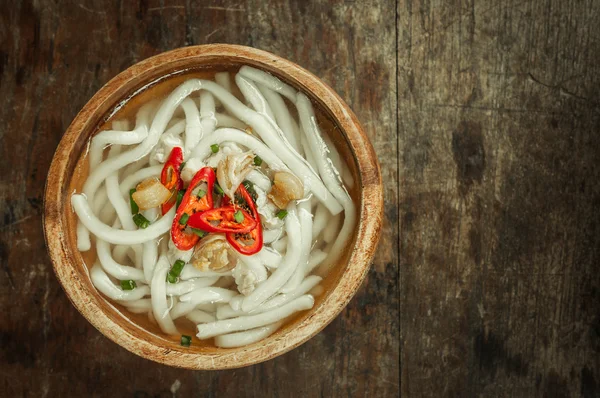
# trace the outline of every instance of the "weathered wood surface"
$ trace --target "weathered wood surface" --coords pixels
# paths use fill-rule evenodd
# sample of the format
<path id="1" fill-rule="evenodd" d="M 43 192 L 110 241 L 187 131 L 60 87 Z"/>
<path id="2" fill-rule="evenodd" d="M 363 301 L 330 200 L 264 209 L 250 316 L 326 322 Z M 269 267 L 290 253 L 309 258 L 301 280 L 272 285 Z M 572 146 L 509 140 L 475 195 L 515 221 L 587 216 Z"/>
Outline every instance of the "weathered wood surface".
<path id="1" fill-rule="evenodd" d="M 0 6 L 0 167 L 0 208 L 3 214 L 0 235 L 1 274 L 0 295 L 0 396 L 181 396 L 326 396 L 397 396 L 400 386 L 399 299 L 396 136 L 396 43 L 394 2 L 377 1 L 366 3 L 289 1 L 267 4 L 260 1 L 187 1 L 78 1 L 3 2 Z M 386 184 L 387 217 L 381 244 L 368 279 L 346 310 L 320 334 L 294 351 L 267 363 L 233 371 L 195 372 L 161 366 L 131 354 L 101 335 L 77 313 L 61 289 L 53 273 L 45 249 L 41 227 L 43 185 L 53 152 L 70 121 L 95 91 L 123 69 L 144 58 L 176 47 L 213 42 L 244 44 L 274 52 L 309 69 L 330 84 L 356 110 L 380 156 Z"/>
<path id="2" fill-rule="evenodd" d="M 594 1 L 400 1 L 398 5 L 398 94 L 401 345 L 401 390 L 403 396 L 571 396 L 600 397 L 599 355 L 600 351 L 600 126 L 599 99 L 600 2 Z"/>

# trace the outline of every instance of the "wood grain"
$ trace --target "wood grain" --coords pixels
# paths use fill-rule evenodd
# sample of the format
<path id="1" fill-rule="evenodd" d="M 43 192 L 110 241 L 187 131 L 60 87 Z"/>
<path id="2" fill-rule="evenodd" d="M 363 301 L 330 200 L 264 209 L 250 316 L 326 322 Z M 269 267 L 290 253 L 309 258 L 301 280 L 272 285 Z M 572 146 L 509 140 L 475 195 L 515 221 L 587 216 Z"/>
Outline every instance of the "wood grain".
<path id="1" fill-rule="evenodd" d="M 1 391 L 10 396 L 256 396 L 395 396 L 399 388 L 398 295 L 396 153 L 395 37 L 393 3 L 376 2 L 368 4 L 283 2 L 269 5 L 257 1 L 239 2 L 65 2 L 36 1 L 1 5 L 0 50 L 1 79 L 0 92 L 5 103 L 0 112 L 0 169 L 3 173 L 0 202 L 4 217 L 0 234 L 3 282 L 0 286 L 2 349 Z M 263 48 L 298 63 L 323 78 L 353 107 L 379 153 L 386 182 L 391 182 L 386 193 L 386 225 L 375 264 L 360 292 L 341 316 L 311 341 L 288 354 L 264 364 L 233 371 L 191 372 L 161 366 L 132 355 L 102 336 L 77 313 L 59 287 L 46 254 L 41 229 L 41 200 L 47 171 L 54 150 L 67 126 L 81 107 L 110 78 L 137 61 L 172 48 L 211 42 L 237 43 Z M 15 311 L 15 303 L 20 303 L 21 311 Z"/>
<path id="2" fill-rule="evenodd" d="M 595 2 L 551 1 L 498 2 L 472 1 L 453 2 L 400 1 L 398 5 L 398 96 L 400 195 L 401 334 L 402 396 L 571 396 L 600 397 L 599 351 L 600 347 L 600 212 L 598 113 L 599 4 Z"/>

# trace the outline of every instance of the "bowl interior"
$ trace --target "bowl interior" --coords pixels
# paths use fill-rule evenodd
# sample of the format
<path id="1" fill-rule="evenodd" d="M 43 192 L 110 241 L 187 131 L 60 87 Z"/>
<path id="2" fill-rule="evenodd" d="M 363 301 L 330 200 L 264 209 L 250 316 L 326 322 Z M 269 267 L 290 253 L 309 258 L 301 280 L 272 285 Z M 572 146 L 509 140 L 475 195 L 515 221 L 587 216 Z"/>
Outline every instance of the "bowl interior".
<path id="1" fill-rule="evenodd" d="M 201 369 L 227 368 L 243 366 L 271 358 L 292 348 L 318 332 L 343 308 L 355 291 L 367 270 L 379 234 L 364 236 L 379 228 L 381 209 L 377 210 L 377 190 L 381 192 L 378 167 L 370 146 L 351 111 L 344 109 L 345 117 L 331 104 L 341 101 L 330 89 L 305 71 L 293 64 L 267 53 L 245 48 L 230 48 L 227 52 L 209 45 L 175 51 L 179 54 L 166 53 L 142 62 L 119 75 L 99 91 L 82 110 L 69 128 L 55 155 L 47 184 L 45 227 L 49 249 L 57 275 L 70 298 L 83 315 L 103 333 L 127 349 L 151 359 L 172 365 Z M 91 137 L 112 121 L 134 113 L 140 105 L 169 91 L 189 77 L 211 78 L 214 72 L 226 70 L 234 71 L 243 65 L 251 65 L 269 72 L 308 95 L 313 102 L 318 120 L 346 161 L 355 181 L 354 188 L 349 191 L 357 207 L 359 221 L 352 238 L 338 264 L 323 282 L 325 292 L 316 299 L 314 308 L 300 313 L 267 339 L 245 347 L 226 349 L 214 347 L 210 341 L 203 343 L 196 339 L 190 348 L 181 347 L 177 341 L 165 335 L 143 315 L 132 314 L 107 300 L 92 285 L 86 265 L 92 265 L 95 258 L 93 250 L 82 255 L 77 249 L 75 229 L 76 217 L 70 208 L 70 195 L 75 190 L 80 191 L 87 176 L 87 160 L 82 156 Z M 305 74 L 321 84 L 300 78 Z M 190 323 L 190 330 L 184 330 L 184 334 L 195 334 Z M 368 207 L 364 201 L 370 198 L 374 202 Z M 364 195 L 366 189 L 370 189 L 370 197 Z M 235 354 L 235 360 L 231 360 L 231 354 Z"/>

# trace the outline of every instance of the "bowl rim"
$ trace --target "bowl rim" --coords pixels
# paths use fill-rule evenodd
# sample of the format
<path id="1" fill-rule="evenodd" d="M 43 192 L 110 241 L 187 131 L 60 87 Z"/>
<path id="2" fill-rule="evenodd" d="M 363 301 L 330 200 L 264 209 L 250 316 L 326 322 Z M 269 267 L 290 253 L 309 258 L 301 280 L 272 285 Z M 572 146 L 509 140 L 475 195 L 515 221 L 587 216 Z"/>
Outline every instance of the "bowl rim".
<path id="1" fill-rule="evenodd" d="M 335 91 L 317 77 L 295 63 L 268 52 L 250 47 L 226 44 L 209 44 L 179 48 L 159 54 L 136 63 L 114 77 L 95 93 L 76 116 L 62 138 L 54 154 L 47 178 L 44 197 L 44 235 L 54 271 L 69 299 L 81 314 L 99 331 L 120 346 L 137 355 L 170 366 L 199 370 L 233 369 L 259 363 L 279 356 L 302 344 L 319 332 L 339 315 L 360 287 L 368 271 L 379 239 L 383 213 L 383 191 L 380 168 L 373 148 L 354 113 Z M 194 63 L 221 57 L 239 64 L 250 64 L 271 72 L 284 80 L 293 84 L 316 99 L 332 117 L 346 139 L 355 158 L 360 178 L 357 236 L 345 270 L 324 301 L 306 318 L 285 333 L 276 338 L 266 339 L 259 343 L 233 349 L 217 349 L 213 352 L 201 353 L 169 348 L 155 344 L 131 333 L 125 329 L 99 305 L 98 299 L 90 292 L 73 264 L 63 213 L 67 206 L 63 202 L 65 189 L 69 184 L 71 176 L 68 172 L 69 159 L 79 138 L 89 127 L 89 121 L 108 100 L 125 87 L 130 87 L 124 92 L 131 93 L 133 82 L 145 84 L 140 77 L 154 69 Z M 114 101 L 111 109 L 118 104 Z"/>

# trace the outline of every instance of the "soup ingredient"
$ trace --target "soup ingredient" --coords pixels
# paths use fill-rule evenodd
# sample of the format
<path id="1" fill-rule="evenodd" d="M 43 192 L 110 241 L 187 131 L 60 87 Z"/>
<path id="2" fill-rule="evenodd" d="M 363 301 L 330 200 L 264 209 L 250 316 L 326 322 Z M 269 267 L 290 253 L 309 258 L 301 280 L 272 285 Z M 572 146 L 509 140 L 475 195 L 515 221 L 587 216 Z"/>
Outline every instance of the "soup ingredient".
<path id="1" fill-rule="evenodd" d="M 174 147 L 171 152 L 165 164 L 161 173 L 161 183 L 171 192 L 171 196 L 168 201 L 162 204 L 161 210 L 163 215 L 169 211 L 172 206 L 176 204 L 177 198 L 177 194 L 183 187 L 183 182 L 180 175 L 182 163 L 183 163 L 183 150 L 179 147 Z"/>
<path id="2" fill-rule="evenodd" d="M 213 208 L 213 202 L 212 195 L 207 195 L 206 192 L 211 192 L 213 188 L 215 177 L 213 169 L 209 167 L 204 167 L 197 172 L 187 189 L 177 210 L 176 215 L 173 221 L 171 232 L 171 237 L 176 247 L 180 250 L 186 251 L 192 249 L 197 242 L 199 241 L 200 237 L 192 232 L 186 232 L 186 223 L 180 223 L 181 219 L 187 220 L 192 215 L 196 213 L 205 211 Z M 203 191 L 204 195 L 198 197 L 199 192 Z"/>
<path id="3" fill-rule="evenodd" d="M 227 155 L 224 159 L 219 162 L 217 169 L 217 179 L 225 194 L 232 199 L 237 188 L 243 181 L 246 177 L 253 169 L 254 157 L 253 153 L 249 151 L 250 152 L 238 153 L 234 153 Z"/>
<path id="4" fill-rule="evenodd" d="M 194 250 L 191 262 L 196 268 L 205 271 L 211 271 L 222 272 L 231 270 L 235 265 L 234 256 L 229 245 L 223 235 L 210 235 L 202 240 L 198 246 Z"/>
<path id="5" fill-rule="evenodd" d="M 122 289 L 125 290 L 132 290 L 136 288 L 136 282 L 133 280 L 121 280 L 120 283 Z"/>
<path id="6" fill-rule="evenodd" d="M 135 191 L 131 196 L 141 211 L 157 207 L 166 202 L 173 194 L 155 177 L 153 177 L 145 180 L 138 184 Z"/>
<path id="7" fill-rule="evenodd" d="M 294 175 L 288 172 L 277 172 L 274 176 L 274 183 L 268 197 L 278 208 L 285 209 L 290 201 L 300 199 L 303 197 L 304 189 L 302 182 Z"/>
<path id="8" fill-rule="evenodd" d="M 134 222 L 139 228 L 143 229 L 147 228 L 150 224 L 150 222 L 146 217 L 139 213 L 132 216 Z"/>
<path id="9" fill-rule="evenodd" d="M 210 210 L 192 215 L 188 221 L 188 226 L 208 232 L 225 233 L 248 233 L 256 227 L 257 221 L 249 214 L 245 210 L 237 209 L 232 206 L 227 206 Z"/>
<path id="10" fill-rule="evenodd" d="M 262 227 L 256 205 L 248 191 L 243 184 L 238 187 L 235 195 L 236 201 L 236 205 L 244 206 L 247 207 L 250 212 L 253 219 L 257 220 L 256 225 L 251 231 L 246 233 L 240 232 L 226 234 L 227 240 L 235 250 L 244 255 L 251 255 L 260 251 L 263 246 L 263 238 Z M 227 197 L 223 199 L 226 206 L 229 202 L 229 198 Z"/>
<path id="11" fill-rule="evenodd" d="M 181 335 L 181 337 L 180 342 L 181 346 L 188 347 L 191 345 L 191 340 L 192 340 L 191 336 L 183 335 Z"/>
<path id="12" fill-rule="evenodd" d="M 173 265 L 170 271 L 168 272 L 167 277 L 167 281 L 171 283 L 177 283 L 179 277 L 185 265 L 185 262 L 181 260 L 177 260 Z"/>

